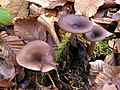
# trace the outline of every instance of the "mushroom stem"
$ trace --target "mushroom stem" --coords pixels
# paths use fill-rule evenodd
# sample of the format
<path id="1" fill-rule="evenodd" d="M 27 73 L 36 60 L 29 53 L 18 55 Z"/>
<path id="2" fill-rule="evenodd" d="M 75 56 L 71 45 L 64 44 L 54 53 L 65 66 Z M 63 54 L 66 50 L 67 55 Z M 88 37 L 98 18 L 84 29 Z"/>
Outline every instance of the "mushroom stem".
<path id="1" fill-rule="evenodd" d="M 49 73 L 48 71 L 47 74 L 49 77 L 53 85 L 53 87 L 57 87 L 56 86 L 54 82 Z"/>
<path id="2" fill-rule="evenodd" d="M 91 56 L 94 50 L 95 46 L 95 42 L 91 42 L 89 49 L 88 47 L 88 52 L 89 56 Z"/>
<path id="3" fill-rule="evenodd" d="M 49 25 L 42 17 L 38 17 L 38 22 L 46 28 L 46 29 L 51 35 L 56 45 L 58 46 L 60 42 L 56 33 L 54 29 L 55 28 L 51 28 L 53 27 Z"/>
<path id="4" fill-rule="evenodd" d="M 70 38 L 70 42 L 73 47 L 77 47 L 77 44 L 75 40 L 74 41 L 75 34 L 73 33 L 71 33 Z"/>

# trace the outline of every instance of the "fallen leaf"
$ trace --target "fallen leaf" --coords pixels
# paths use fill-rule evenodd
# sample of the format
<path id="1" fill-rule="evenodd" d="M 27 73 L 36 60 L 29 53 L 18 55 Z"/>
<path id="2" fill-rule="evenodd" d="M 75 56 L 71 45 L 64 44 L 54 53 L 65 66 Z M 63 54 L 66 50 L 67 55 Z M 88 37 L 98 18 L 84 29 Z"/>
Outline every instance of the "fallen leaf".
<path id="1" fill-rule="evenodd" d="M 109 40 L 108 44 L 111 48 L 115 49 L 119 54 L 120 52 L 120 39 L 114 39 L 110 41 Z"/>
<path id="2" fill-rule="evenodd" d="M 91 18 L 92 21 L 96 23 L 105 24 L 111 24 L 113 20 L 109 18 Z"/>
<path id="3" fill-rule="evenodd" d="M 24 40 L 28 42 L 35 40 L 39 40 L 46 41 L 46 27 L 42 26 L 37 20 L 29 19 L 22 18 L 24 19 L 22 19 L 21 18 L 17 19 L 14 23 L 14 30 L 16 35 L 20 37 Z"/>
<path id="4" fill-rule="evenodd" d="M 36 6 L 38 5 L 32 4 L 31 3 L 30 8 L 31 13 L 45 14 L 44 13 L 44 8 L 40 7 Z"/>
<path id="5" fill-rule="evenodd" d="M 118 90 L 114 84 L 110 85 L 109 84 L 105 84 L 102 89 L 103 90 Z"/>
<path id="6" fill-rule="evenodd" d="M 75 0 L 75 5 L 74 3 L 75 7 L 75 10 L 77 14 L 81 14 L 86 17 L 90 17 L 94 15 L 95 15 L 99 7 L 100 6 L 104 4 L 105 0 Z"/>
<path id="7" fill-rule="evenodd" d="M 106 56 L 106 59 L 105 57 L 104 62 L 108 64 L 109 65 L 116 65 L 116 61 L 114 53 L 111 54 Z"/>
<path id="8" fill-rule="evenodd" d="M 42 7 L 38 7 L 37 5 L 33 4 L 31 4 L 30 7 L 31 14 L 32 12 L 33 14 L 36 13 L 41 15 L 45 15 L 44 14 L 49 17 L 53 17 L 54 16 L 55 18 L 56 14 L 56 10 L 54 9 L 46 9 Z"/>
<path id="9" fill-rule="evenodd" d="M 35 3 L 40 5 L 44 8 L 52 9 L 56 7 L 57 6 L 63 6 L 66 2 L 63 0 L 25 0 L 27 1 Z"/>
<path id="10" fill-rule="evenodd" d="M 102 72 L 99 73 L 96 77 L 95 82 L 100 85 L 103 85 L 108 83 L 112 83 L 112 78 L 117 77 L 115 76 L 119 75 L 120 71 L 120 67 L 118 66 L 113 66 L 109 65 L 108 67 L 104 68 Z"/>
<path id="11" fill-rule="evenodd" d="M 117 75 L 117 76 L 112 79 L 113 84 L 115 84 L 118 90 L 120 90 L 120 74 Z"/>
<path id="12" fill-rule="evenodd" d="M 2 74 L 3 75 L 5 79 L 12 79 L 15 75 L 15 69 L 13 65 L 9 64 L 4 61 L 4 62 L 0 64 L 0 74 Z"/>
<path id="13" fill-rule="evenodd" d="M 90 75 L 95 76 L 99 74 L 99 71 L 100 73 L 103 69 L 103 68 L 107 67 L 107 63 L 106 65 L 102 60 L 97 60 L 94 62 L 90 62 L 91 67 L 90 68 Z"/>
<path id="14" fill-rule="evenodd" d="M 27 17 L 28 15 L 28 2 L 27 2 L 24 0 L 9 0 L 9 3 L 4 6 L 9 10 L 9 11 L 12 18 L 17 17 Z"/>
<path id="15" fill-rule="evenodd" d="M 0 87 L 9 87 L 13 85 L 13 82 L 9 82 L 9 80 L 7 80 L 3 79 L 5 80 L 0 80 Z"/>
<path id="16" fill-rule="evenodd" d="M 2 32 L 0 35 L 0 50 L 1 48 L 0 57 L 1 57 L 8 61 L 14 60 L 13 59 L 20 50 L 24 45 L 24 44 L 21 39 L 20 39 L 16 36 L 10 36 L 5 33 L 7 32 Z"/>
<path id="17" fill-rule="evenodd" d="M 2 7 L 6 7 L 11 1 L 12 0 L 0 0 L 0 4 Z"/>

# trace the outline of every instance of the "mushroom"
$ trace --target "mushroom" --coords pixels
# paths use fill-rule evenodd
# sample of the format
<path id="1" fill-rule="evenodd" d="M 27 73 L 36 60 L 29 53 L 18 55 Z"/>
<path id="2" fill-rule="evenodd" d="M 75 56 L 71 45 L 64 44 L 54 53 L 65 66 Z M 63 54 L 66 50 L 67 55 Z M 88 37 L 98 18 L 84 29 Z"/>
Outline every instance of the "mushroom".
<path id="1" fill-rule="evenodd" d="M 36 41 L 32 41 L 25 45 L 17 55 L 16 58 L 18 64 L 26 68 L 37 71 L 46 72 L 51 71 L 49 70 L 55 69 L 54 54 L 52 49 L 46 42 L 38 40 L 34 40 Z"/>
<path id="2" fill-rule="evenodd" d="M 75 47 L 76 47 L 76 42 L 75 44 L 74 38 L 75 34 L 82 34 L 87 32 L 91 30 L 93 26 L 92 22 L 88 20 L 88 19 L 83 16 L 81 16 L 73 14 L 69 14 L 67 15 L 66 15 L 60 18 L 58 22 L 58 24 L 60 28 L 71 33 L 70 40 L 71 44 Z"/>
<path id="3" fill-rule="evenodd" d="M 36 41 L 32 41 L 25 45 L 17 55 L 16 58 L 18 64 L 26 68 L 37 71 L 46 72 L 47 72 L 48 75 L 52 83 L 54 88 L 56 87 L 55 84 L 52 79 L 48 72 L 49 71 L 53 69 L 56 69 L 55 63 L 54 61 L 55 59 L 53 50 L 46 42 L 38 40 L 34 40 Z"/>
<path id="4" fill-rule="evenodd" d="M 91 31 L 88 32 L 83 35 L 83 37 L 87 40 L 91 42 L 91 44 L 88 51 L 89 56 L 91 56 L 94 50 L 95 46 L 95 42 L 102 40 L 106 37 L 106 34 L 105 29 L 99 26 L 93 26 L 93 29 L 92 27 Z"/>

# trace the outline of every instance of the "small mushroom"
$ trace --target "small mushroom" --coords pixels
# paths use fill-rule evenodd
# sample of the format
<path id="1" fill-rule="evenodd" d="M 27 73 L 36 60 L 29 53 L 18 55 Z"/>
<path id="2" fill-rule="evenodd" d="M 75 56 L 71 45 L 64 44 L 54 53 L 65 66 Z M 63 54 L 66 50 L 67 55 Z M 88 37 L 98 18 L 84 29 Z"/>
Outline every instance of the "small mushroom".
<path id="1" fill-rule="evenodd" d="M 55 60 L 53 51 L 52 49 L 46 42 L 38 40 L 34 40 L 36 41 L 32 41 L 24 46 L 21 50 L 16 57 L 17 63 L 22 66 L 29 69 L 37 71 L 46 72 L 50 71 L 51 70 L 56 68 L 55 65 L 54 58 Z"/>
<path id="2" fill-rule="evenodd" d="M 99 26 L 93 26 L 93 29 L 92 27 L 91 31 L 88 32 L 83 35 L 83 37 L 87 40 L 91 42 L 91 44 L 88 51 L 89 56 L 91 56 L 94 50 L 95 44 L 95 42 L 102 40 L 106 37 L 106 34 L 105 29 Z"/>
<path id="3" fill-rule="evenodd" d="M 76 47 L 76 45 L 74 39 L 75 34 L 82 34 L 87 32 L 91 30 L 93 26 L 92 22 L 88 20 L 88 19 L 83 16 L 81 16 L 73 14 L 68 14 L 70 15 L 66 15 L 60 18 L 58 22 L 59 27 L 64 30 L 71 33 L 70 40 L 71 44 Z"/>
<path id="4" fill-rule="evenodd" d="M 48 75 L 52 83 L 54 88 L 56 88 L 55 84 L 52 79 L 48 72 L 49 71 L 53 69 L 57 69 L 56 68 L 54 60 L 55 59 L 53 50 L 52 49 L 46 42 L 38 40 L 34 40 L 36 41 L 32 41 L 25 45 L 21 50 L 16 57 L 17 63 L 22 66 L 29 69 L 37 71 L 46 72 L 47 72 Z"/>

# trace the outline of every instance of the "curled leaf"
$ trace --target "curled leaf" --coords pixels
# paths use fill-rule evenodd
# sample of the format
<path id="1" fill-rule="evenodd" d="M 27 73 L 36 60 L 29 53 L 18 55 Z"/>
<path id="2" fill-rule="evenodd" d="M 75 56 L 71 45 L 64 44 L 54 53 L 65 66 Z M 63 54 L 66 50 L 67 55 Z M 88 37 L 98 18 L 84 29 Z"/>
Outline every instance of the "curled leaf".
<path id="1" fill-rule="evenodd" d="M 27 1 L 35 3 L 40 5 L 44 8 L 52 9 L 56 7 L 57 6 L 64 5 L 65 3 L 65 1 L 63 0 L 25 0 Z"/>
<path id="2" fill-rule="evenodd" d="M 104 4 L 105 0 L 75 0 L 75 9 L 76 13 L 81 14 L 84 16 L 89 17 L 93 16 L 94 15 L 95 15 L 99 7 L 100 6 Z"/>

